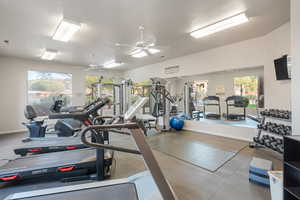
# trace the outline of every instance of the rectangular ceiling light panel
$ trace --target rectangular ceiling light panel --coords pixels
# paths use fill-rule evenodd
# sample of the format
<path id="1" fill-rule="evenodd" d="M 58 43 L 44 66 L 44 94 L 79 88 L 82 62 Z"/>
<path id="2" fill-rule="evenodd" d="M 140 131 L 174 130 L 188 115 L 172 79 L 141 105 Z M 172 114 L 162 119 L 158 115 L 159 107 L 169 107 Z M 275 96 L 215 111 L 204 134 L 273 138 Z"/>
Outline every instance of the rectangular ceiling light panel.
<path id="1" fill-rule="evenodd" d="M 41 58 L 41 59 L 46 60 L 53 60 L 56 56 L 58 52 L 55 50 L 45 50 L 42 55 Z"/>
<path id="2" fill-rule="evenodd" d="M 205 27 L 194 31 L 190 33 L 191 36 L 198 39 L 199 38 L 204 37 L 208 35 L 213 34 L 220 31 L 236 26 L 245 23 L 249 21 L 249 20 L 245 13 L 243 13 L 226 19 L 211 25 Z"/>
<path id="3" fill-rule="evenodd" d="M 65 42 L 68 42 L 73 36 L 76 32 L 80 30 L 81 26 L 79 23 L 77 23 L 67 20 L 63 19 L 60 23 L 56 30 L 56 31 L 52 38 L 53 40 L 57 40 Z"/>
<path id="4" fill-rule="evenodd" d="M 150 48 L 148 49 L 149 53 L 154 54 L 156 54 L 160 52 L 160 50 L 158 49 L 152 48 Z"/>
<path id="5" fill-rule="evenodd" d="M 139 49 L 136 50 L 134 50 L 131 54 L 132 57 L 137 58 L 141 58 L 149 55 L 144 51 Z"/>
<path id="6" fill-rule="evenodd" d="M 112 68 L 120 66 L 124 64 L 125 63 L 119 62 L 114 61 L 116 60 L 113 60 L 109 61 L 103 64 L 103 67 L 106 68 Z"/>

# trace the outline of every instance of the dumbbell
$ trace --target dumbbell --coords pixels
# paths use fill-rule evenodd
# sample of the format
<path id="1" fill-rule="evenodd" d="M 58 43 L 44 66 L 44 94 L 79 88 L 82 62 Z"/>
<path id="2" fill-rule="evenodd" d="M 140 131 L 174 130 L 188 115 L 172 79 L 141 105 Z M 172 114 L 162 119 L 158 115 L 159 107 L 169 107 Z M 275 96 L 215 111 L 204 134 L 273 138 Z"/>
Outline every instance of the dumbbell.
<path id="1" fill-rule="evenodd" d="M 281 144 L 277 146 L 277 152 L 282 153 L 284 153 L 284 149 L 283 144 Z"/>
<path id="2" fill-rule="evenodd" d="M 261 139 L 258 138 L 260 137 L 255 137 L 254 136 L 253 141 L 258 144 L 264 145 L 264 141 Z"/>
<path id="3" fill-rule="evenodd" d="M 253 137 L 253 141 L 256 143 L 260 143 L 260 139 L 257 137 Z"/>
<path id="4" fill-rule="evenodd" d="M 263 125 L 262 124 L 258 124 L 257 127 L 258 129 L 262 129 Z"/>
<path id="5" fill-rule="evenodd" d="M 276 138 L 275 141 L 279 144 L 283 144 L 283 140 L 282 139 Z"/>
<path id="6" fill-rule="evenodd" d="M 261 111 L 261 115 L 265 116 L 269 116 L 277 118 L 288 119 L 292 118 L 291 117 L 291 112 L 286 110 L 272 109 L 267 110 Z"/>
<path id="7" fill-rule="evenodd" d="M 275 151 L 277 151 L 278 147 L 279 144 L 275 141 L 274 141 L 270 143 L 270 148 L 274 150 Z"/>

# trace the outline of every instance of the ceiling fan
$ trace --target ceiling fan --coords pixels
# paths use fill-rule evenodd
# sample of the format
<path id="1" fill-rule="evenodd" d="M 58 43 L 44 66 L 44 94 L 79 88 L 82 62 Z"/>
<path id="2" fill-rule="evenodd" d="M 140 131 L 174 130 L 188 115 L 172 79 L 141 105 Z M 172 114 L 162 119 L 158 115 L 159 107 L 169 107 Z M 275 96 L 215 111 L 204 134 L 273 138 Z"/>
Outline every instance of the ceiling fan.
<path id="1" fill-rule="evenodd" d="M 139 41 L 136 42 L 134 46 L 129 44 L 126 44 L 116 43 L 115 46 L 120 47 L 124 46 L 129 47 L 133 48 L 132 49 L 130 53 L 130 56 L 135 58 L 139 58 L 144 57 L 149 55 L 153 55 L 159 53 L 161 50 L 156 47 L 154 42 L 152 41 L 145 41 L 144 36 L 144 30 L 145 30 L 144 26 L 139 26 Z"/>
<path id="2" fill-rule="evenodd" d="M 156 46 L 154 41 L 146 41 L 144 38 L 144 30 L 145 30 L 144 26 L 139 26 L 139 41 L 136 42 L 135 45 L 116 43 L 115 44 L 116 47 L 130 47 L 131 49 L 129 55 L 134 58 L 139 58 L 147 56 L 156 54 L 161 52 L 161 50 Z M 126 55 L 125 57 L 117 53 L 117 55 L 115 55 L 115 59 L 113 60 L 108 61 L 102 64 L 98 64 L 95 60 L 95 55 L 91 53 L 91 58 L 92 62 L 86 70 L 88 71 L 93 70 L 101 70 L 104 68 L 111 68 L 120 66 L 124 64 L 124 60 L 126 63 Z"/>

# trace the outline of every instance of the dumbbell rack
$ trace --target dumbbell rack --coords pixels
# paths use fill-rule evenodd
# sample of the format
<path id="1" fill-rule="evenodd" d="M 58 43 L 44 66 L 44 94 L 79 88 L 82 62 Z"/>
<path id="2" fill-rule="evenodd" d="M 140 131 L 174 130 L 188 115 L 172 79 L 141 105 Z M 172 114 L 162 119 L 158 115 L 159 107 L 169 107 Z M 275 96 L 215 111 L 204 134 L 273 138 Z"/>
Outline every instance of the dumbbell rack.
<path id="1" fill-rule="evenodd" d="M 262 120 L 261 121 L 261 125 L 263 125 L 268 121 L 272 120 L 273 121 L 279 121 L 291 123 L 291 120 L 289 119 L 278 118 L 269 116 L 263 116 Z M 268 135 L 271 135 L 269 134 L 279 137 L 283 142 L 283 135 L 280 135 L 273 132 L 267 131 L 262 129 L 258 129 L 258 132 L 256 138 L 260 139 L 264 133 Z M 252 148 L 267 148 L 273 150 L 274 152 L 275 150 L 271 148 L 263 144 L 257 142 L 253 140 L 253 142 L 251 142 L 249 146 Z M 280 152 L 276 151 L 277 152 L 282 154 L 284 152 Z"/>

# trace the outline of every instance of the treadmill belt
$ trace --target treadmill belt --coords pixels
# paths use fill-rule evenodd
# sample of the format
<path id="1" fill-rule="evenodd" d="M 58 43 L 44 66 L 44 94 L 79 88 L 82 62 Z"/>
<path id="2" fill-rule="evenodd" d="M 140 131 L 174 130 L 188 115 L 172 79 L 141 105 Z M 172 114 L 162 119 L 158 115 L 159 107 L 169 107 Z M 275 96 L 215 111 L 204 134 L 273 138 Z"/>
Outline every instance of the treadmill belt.
<path id="1" fill-rule="evenodd" d="M 25 142 L 14 150 L 15 154 L 19 155 L 24 156 L 28 154 L 40 154 L 54 152 L 64 151 L 88 148 L 88 146 L 84 145 L 81 141 L 81 137 L 57 137 L 50 139 L 46 138 L 42 139 L 32 139 L 28 141 Z"/>
<path id="2" fill-rule="evenodd" d="M 114 185 L 109 186 L 93 188 L 73 191 L 69 192 L 60 193 L 45 195 L 37 196 L 33 197 L 29 197 L 13 198 L 16 200 L 85 200 L 83 199 L 92 200 L 138 200 L 137 192 L 134 184 L 132 183 L 126 183 L 122 184 Z"/>
<path id="3" fill-rule="evenodd" d="M 74 144 L 82 144 L 81 139 L 80 137 L 55 137 L 55 139 L 49 139 L 37 140 L 33 140 L 29 142 L 26 142 L 22 144 L 21 148 L 32 147 L 36 147 L 53 146 L 66 146 Z"/>
<path id="4" fill-rule="evenodd" d="M 18 158 L 12 161 L 10 161 L 6 164 L 5 165 L 0 167 L 0 175 L 7 172 L 8 171 L 12 173 L 23 171 L 27 171 L 29 169 L 39 169 L 48 168 L 56 166 L 60 166 L 72 164 L 77 163 L 84 162 L 89 158 L 94 158 L 94 160 L 96 156 L 96 152 L 94 148 L 87 148 L 85 149 L 69 151 L 65 151 L 52 153 L 36 155 Z"/>

